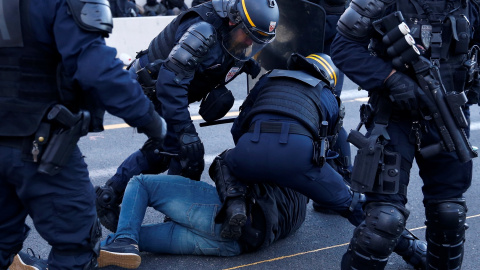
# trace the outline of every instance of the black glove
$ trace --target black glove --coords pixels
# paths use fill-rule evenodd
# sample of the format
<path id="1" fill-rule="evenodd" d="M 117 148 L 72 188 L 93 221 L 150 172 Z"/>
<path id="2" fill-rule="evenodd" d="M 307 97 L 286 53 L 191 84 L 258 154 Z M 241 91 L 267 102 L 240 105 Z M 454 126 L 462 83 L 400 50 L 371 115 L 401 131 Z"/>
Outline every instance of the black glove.
<path id="1" fill-rule="evenodd" d="M 254 79 L 257 77 L 261 70 L 261 67 L 259 63 L 255 60 L 251 58 L 249 58 L 244 64 L 243 68 L 244 72 L 250 75 Z"/>
<path id="2" fill-rule="evenodd" d="M 182 168 L 181 175 L 185 177 L 189 178 L 193 180 L 200 180 L 205 165 L 204 160 L 204 148 L 203 144 L 197 134 L 192 124 L 186 128 L 179 135 L 180 152 L 179 156 L 180 164 Z"/>
<path id="3" fill-rule="evenodd" d="M 148 138 L 150 138 L 156 140 L 160 142 L 163 142 L 167 132 L 167 125 L 164 119 L 160 116 L 158 114 L 153 108 L 153 104 L 151 104 L 150 107 L 150 112 L 151 110 L 153 120 L 148 124 L 144 126 L 140 127 L 137 128 L 138 132 L 146 134 Z"/>
<path id="4" fill-rule="evenodd" d="M 149 138 L 145 143 L 140 150 L 145 157 L 149 165 L 149 169 L 141 172 L 144 174 L 158 174 L 162 173 L 168 169 L 170 164 L 171 157 L 167 155 L 161 153 L 163 150 L 163 142 L 152 138 Z"/>
<path id="5" fill-rule="evenodd" d="M 386 80 L 385 85 L 390 91 L 390 99 L 402 110 L 413 110 L 418 109 L 417 97 L 417 93 L 421 93 L 421 90 L 417 83 L 408 76 L 401 72 L 397 71 Z"/>

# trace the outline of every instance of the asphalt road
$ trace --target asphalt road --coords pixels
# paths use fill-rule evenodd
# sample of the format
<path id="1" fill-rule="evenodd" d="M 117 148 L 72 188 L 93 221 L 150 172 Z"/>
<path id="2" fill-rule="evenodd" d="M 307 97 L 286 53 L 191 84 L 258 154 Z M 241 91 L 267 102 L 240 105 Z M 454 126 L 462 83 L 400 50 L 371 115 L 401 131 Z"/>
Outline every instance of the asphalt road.
<path id="1" fill-rule="evenodd" d="M 226 258 L 206 256 L 177 256 L 142 253 L 142 263 L 139 269 L 243 269 L 247 270 L 262 269 L 339 269 L 341 257 L 346 249 L 354 228 L 347 220 L 339 216 L 316 213 L 310 203 L 305 223 L 297 232 L 266 249 L 255 253 Z M 127 127 L 121 119 L 108 115 L 105 120 L 106 130 L 100 133 L 92 133 L 82 138 L 79 144 L 88 164 L 93 185 L 102 185 L 113 175 L 118 165 L 128 156 L 143 145 L 146 138 L 143 134 L 137 134 L 133 128 Z M 465 194 L 469 208 L 467 221 L 470 227 L 466 233 L 465 255 L 462 269 L 469 270 L 479 269 L 480 259 L 479 253 L 480 215 L 479 159 L 474 159 L 473 184 L 469 191 Z M 191 113 L 198 131 L 204 143 L 206 151 L 206 168 L 209 167 L 214 157 L 225 149 L 234 146 L 229 132 L 231 124 L 203 127 L 199 127 L 198 104 L 192 104 Z M 409 202 L 407 206 L 411 213 L 406 226 L 421 239 L 424 239 L 425 228 L 421 189 L 422 184 L 416 164 L 413 169 L 408 194 Z M 347 80 L 342 95 L 347 110 L 344 124 L 347 130 L 355 128 L 359 120 L 358 109 L 367 99 L 366 91 L 357 91 L 357 86 Z M 31 248 L 43 258 L 47 258 L 50 247 L 34 229 L 24 244 L 24 249 Z M 234 118 L 238 113 L 238 108 L 246 94 L 246 79 L 242 76 L 228 85 L 237 100 L 229 115 Z M 472 107 L 471 120 L 472 124 L 471 141 L 473 145 L 480 146 L 480 123 L 479 106 Z M 390 270 L 411 269 L 400 257 L 393 254 L 386 269 Z M 161 222 L 163 218 L 162 214 L 148 209 L 145 223 Z M 206 169 L 201 180 L 211 183 Z M 104 229 L 102 239 L 110 232 Z M 352 155 L 357 151 L 352 145 Z M 31 219 L 27 219 L 27 224 L 32 225 Z M 121 269 L 116 267 L 107 267 L 106 269 Z"/>

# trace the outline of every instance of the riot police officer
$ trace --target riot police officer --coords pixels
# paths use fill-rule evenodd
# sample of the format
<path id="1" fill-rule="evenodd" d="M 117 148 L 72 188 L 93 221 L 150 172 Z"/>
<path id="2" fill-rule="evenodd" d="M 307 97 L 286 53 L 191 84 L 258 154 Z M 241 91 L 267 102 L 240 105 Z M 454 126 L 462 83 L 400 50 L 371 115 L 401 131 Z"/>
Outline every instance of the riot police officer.
<path id="1" fill-rule="evenodd" d="M 347 218 L 355 226 L 359 225 L 364 219 L 362 207 L 363 203 L 362 195 L 351 191 L 340 174 L 335 171 L 329 163 L 337 156 L 328 146 L 334 144 L 343 121 L 343 106 L 340 101 L 333 93 L 336 82 L 337 70 L 328 55 L 318 53 L 304 57 L 299 54 L 292 54 L 288 66 L 288 70 L 276 69 L 264 75 L 254 87 L 241 107 L 242 109 L 232 128 L 232 133 L 236 146 L 217 157 L 210 168 L 210 176 L 215 183 L 223 206 L 217 217 L 217 222 L 223 222 L 222 233 L 224 237 L 235 238 L 242 235 L 241 227 L 247 222 L 248 210 L 242 201 L 246 196 L 246 185 L 257 183 L 274 183 L 280 186 L 289 188 L 305 195 L 321 205 L 338 213 Z M 395 250 L 409 263 L 415 266 L 421 266 L 424 262 L 426 248 L 424 243 L 414 239 L 405 231 Z"/>
<path id="2" fill-rule="evenodd" d="M 348 249 L 342 260 L 342 269 L 383 269 L 400 234 L 405 226 L 409 213 L 405 206 L 407 199 L 406 189 L 412 164 L 415 159 L 419 167 L 422 180 L 426 221 L 426 239 L 428 244 L 427 269 L 461 269 L 464 250 L 467 205 L 463 195 L 471 185 L 473 152 L 467 141 L 464 153 L 448 151 L 442 147 L 436 147 L 435 154 L 424 155 L 431 145 L 435 145 L 451 132 L 457 132 L 465 138 L 464 131 L 468 134 L 468 125 L 448 131 L 438 126 L 439 113 L 434 113 L 436 102 L 443 102 L 443 98 L 433 102 L 428 97 L 428 90 L 436 84 L 422 84 L 425 78 L 432 79 L 431 72 L 438 70 L 444 87 L 449 94 L 461 95 L 468 85 L 467 66 L 470 46 L 479 42 L 474 37 L 473 29 L 479 28 L 477 1 L 384 1 L 370 0 L 366 2 L 353 0 L 338 22 L 338 34 L 332 45 L 332 58 L 337 66 L 353 81 L 370 93 L 369 105 L 363 107 L 365 123 L 368 131 L 365 142 L 371 142 L 370 148 L 383 157 L 377 163 L 390 168 L 382 171 L 374 167 L 369 174 L 365 164 L 375 164 L 376 160 L 370 160 L 367 148 L 360 147 L 355 160 L 352 179 L 352 189 L 365 191 L 367 199 L 365 206 L 366 220 L 355 229 Z M 400 11 L 405 24 L 397 22 L 393 27 L 387 27 L 388 18 L 399 17 Z M 455 113 L 459 115 L 465 114 L 468 122 L 468 107 L 463 106 Z M 428 63 L 427 69 L 419 70 L 418 63 Z M 386 185 L 379 186 L 380 178 Z M 384 221 L 380 224 L 375 223 L 379 219 Z M 406 40 L 409 44 L 402 48 Z M 420 89 L 419 82 L 424 86 Z"/>
<path id="3" fill-rule="evenodd" d="M 253 75 L 258 74 L 259 68 L 251 57 L 275 38 L 275 31 L 279 16 L 279 12 L 275 0 L 262 1 L 250 0 L 214 0 L 194 7 L 176 17 L 158 36 L 153 39 L 147 49 L 139 53 L 129 69 L 132 75 L 143 85 L 146 95 L 152 99 L 158 112 L 167 120 L 168 132 L 164 145 L 148 140 L 141 149 L 127 158 L 120 166 L 114 176 L 102 187 L 97 187 L 97 210 L 102 224 L 111 231 L 115 231 L 118 222 L 119 206 L 122 195 L 130 178 L 141 173 L 160 173 L 168 169 L 168 174 L 178 174 L 194 180 L 199 180 L 204 169 L 204 149 L 203 144 L 192 122 L 188 109 L 190 103 L 202 100 L 200 114 L 207 122 L 224 116 L 233 104 L 233 94 L 224 86 L 239 74 L 244 71 Z"/>
<path id="4" fill-rule="evenodd" d="M 9 0 L 0 2 L 2 9 L 2 28 L 0 38 L 0 116 L 2 120 L 0 127 L 0 209 L 0 269 L 7 269 L 15 256 L 21 249 L 30 229 L 25 223 L 26 216 L 30 215 L 38 232 L 52 247 L 48 261 L 49 269 L 96 269 L 101 229 L 96 214 L 94 202 L 94 190 L 89 178 L 87 166 L 77 145 L 79 138 L 90 131 L 103 131 L 103 115 L 105 109 L 143 132 L 153 140 L 162 141 L 166 134 L 166 123 L 154 110 L 153 105 L 142 93 L 141 86 L 124 71 L 122 62 L 115 58 L 116 50 L 106 46 L 104 39 L 112 30 L 112 16 L 107 1 L 51 0 L 35 1 Z"/>

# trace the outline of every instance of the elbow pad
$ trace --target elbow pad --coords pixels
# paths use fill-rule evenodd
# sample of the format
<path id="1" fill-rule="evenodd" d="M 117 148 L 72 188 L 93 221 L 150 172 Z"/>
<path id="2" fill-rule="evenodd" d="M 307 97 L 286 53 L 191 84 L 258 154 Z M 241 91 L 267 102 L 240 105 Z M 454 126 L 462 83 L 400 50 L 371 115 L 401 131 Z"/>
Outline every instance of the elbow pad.
<path id="1" fill-rule="evenodd" d="M 106 36 L 112 32 L 113 26 L 113 22 L 112 15 L 109 4 L 108 0 L 67 0 L 68 5 L 74 19 L 77 24 L 81 28 L 87 31 L 95 32 L 99 32 Z"/>
<path id="2" fill-rule="evenodd" d="M 180 39 L 177 45 L 173 48 L 165 62 L 165 67 L 176 74 L 175 80 L 178 84 L 182 79 L 193 75 L 196 69 L 201 62 L 203 57 L 207 54 L 209 50 L 215 43 L 217 39 L 216 31 L 212 25 L 206 22 L 199 22 L 189 27 Z"/>
<path id="3" fill-rule="evenodd" d="M 395 3 L 395 0 L 353 0 L 350 5 L 341 16 L 337 25 L 337 31 L 341 34 L 348 38 L 359 41 L 362 41 L 370 38 L 370 35 L 373 28 L 372 26 L 372 22 L 382 17 L 387 7 Z"/>

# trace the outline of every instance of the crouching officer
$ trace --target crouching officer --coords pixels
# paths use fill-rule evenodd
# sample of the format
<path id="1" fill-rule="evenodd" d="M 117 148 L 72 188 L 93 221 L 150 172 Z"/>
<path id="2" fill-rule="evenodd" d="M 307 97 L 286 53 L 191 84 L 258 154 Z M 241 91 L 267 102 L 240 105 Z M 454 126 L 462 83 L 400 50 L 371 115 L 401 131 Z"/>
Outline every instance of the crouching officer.
<path id="1" fill-rule="evenodd" d="M 362 207 L 364 200 L 363 195 L 351 191 L 340 174 L 334 170 L 329 163 L 338 155 L 329 149 L 334 145 L 343 120 L 343 107 L 340 101 L 333 93 L 336 81 L 337 70 L 328 55 L 318 53 L 305 57 L 293 53 L 288 62 L 288 70 L 275 69 L 263 76 L 255 86 L 241 107 L 241 111 L 232 128 L 232 133 L 236 146 L 215 159 L 210 170 L 210 176 L 215 181 L 219 196 L 224 203 L 222 210 L 217 217 L 217 222 L 223 222 L 222 233 L 224 237 L 239 237 L 242 233 L 241 229 L 248 219 L 249 211 L 242 200 L 246 195 L 247 185 L 257 183 L 272 183 L 292 189 L 305 195 L 326 208 L 333 210 L 345 217 L 355 226 L 359 225 L 364 219 Z M 413 266 L 420 266 L 425 263 L 426 251 L 425 243 L 414 238 L 406 230 L 394 250 Z"/>
<path id="2" fill-rule="evenodd" d="M 97 210 L 102 224 L 111 231 L 116 231 L 121 200 L 128 181 L 135 175 L 142 173 L 161 173 L 168 169 L 168 174 L 181 175 L 194 180 L 199 180 L 204 169 L 204 146 L 192 122 L 188 108 L 190 103 L 201 101 L 199 114 L 207 121 L 215 120 L 224 116 L 233 105 L 234 97 L 225 85 L 243 71 L 255 76 L 261 70 L 251 57 L 274 39 L 279 16 L 279 11 L 275 0 L 264 1 L 248 0 L 213 0 L 185 11 L 178 16 L 156 37 L 152 41 L 147 49 L 139 53 L 129 69 L 131 73 L 142 85 L 146 94 L 153 102 L 158 113 L 165 118 L 169 128 L 164 145 L 147 141 L 143 147 L 128 157 L 119 167 L 115 175 L 102 187 L 97 187 Z"/>
<path id="3" fill-rule="evenodd" d="M 15 255 L 20 251 L 30 229 L 25 223 L 26 216 L 30 215 L 38 232 L 52 247 L 48 261 L 49 269 L 96 269 L 101 231 L 94 205 L 95 195 L 82 154 L 77 145 L 79 138 L 91 131 L 103 131 L 102 121 L 105 109 L 143 132 L 153 140 L 162 141 L 166 133 L 166 123 L 154 110 L 150 101 L 144 96 L 140 85 L 125 72 L 121 61 L 115 58 L 116 50 L 106 46 L 104 39 L 112 31 L 112 18 L 107 1 L 71 0 L 48 0 L 44 1 L 2 0 L 0 4 L 3 8 L 1 19 L 3 26 L 0 37 L 0 128 L 0 209 L 0 269 L 8 269 Z"/>

